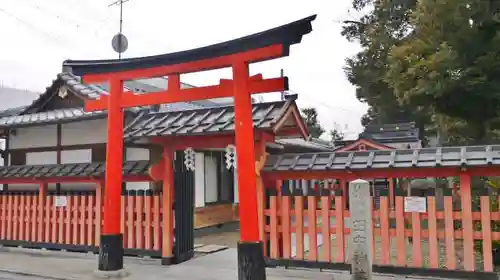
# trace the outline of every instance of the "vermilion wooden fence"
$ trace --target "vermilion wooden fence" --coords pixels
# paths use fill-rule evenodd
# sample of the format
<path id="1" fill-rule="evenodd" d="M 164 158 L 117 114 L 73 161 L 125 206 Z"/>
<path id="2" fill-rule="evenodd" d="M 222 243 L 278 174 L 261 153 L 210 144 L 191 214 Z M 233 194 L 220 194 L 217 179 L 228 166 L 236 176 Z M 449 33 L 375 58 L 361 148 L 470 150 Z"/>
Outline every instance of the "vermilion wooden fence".
<path id="1" fill-rule="evenodd" d="M 397 189 L 393 208 L 389 206 L 389 198 L 387 193 L 381 193 L 379 210 L 373 210 L 374 239 L 373 258 L 375 265 L 383 266 L 493 272 L 492 242 L 500 239 L 500 232 L 492 230 L 492 224 L 500 222 L 500 209 L 491 209 L 491 198 L 485 191 L 474 197 L 479 200 L 478 207 L 473 209 L 470 196 L 462 194 L 460 210 L 455 210 L 451 190 L 444 191 L 442 210 L 438 210 L 435 194 L 426 196 L 427 208 L 426 213 L 404 213 L 404 194 Z M 266 218 L 265 230 L 267 238 L 267 255 L 269 263 L 276 265 L 324 268 L 332 268 L 349 267 L 350 212 L 345 209 L 345 199 L 340 189 L 334 192 L 326 191 L 315 195 L 305 196 L 299 193 L 285 195 L 271 188 L 264 214 Z M 371 203 L 373 209 L 373 199 L 370 199 Z"/>
<path id="2" fill-rule="evenodd" d="M 0 244 L 14 246 L 20 246 L 36 248 L 63 249 L 78 251 L 97 251 L 102 223 L 102 196 L 97 192 L 48 193 L 47 195 L 39 192 L 18 192 L 9 191 L 0 193 Z M 122 232 L 124 236 L 124 246 L 126 254 L 137 255 L 161 256 L 162 248 L 162 206 L 160 193 L 154 193 L 150 191 L 127 191 L 122 197 Z"/>

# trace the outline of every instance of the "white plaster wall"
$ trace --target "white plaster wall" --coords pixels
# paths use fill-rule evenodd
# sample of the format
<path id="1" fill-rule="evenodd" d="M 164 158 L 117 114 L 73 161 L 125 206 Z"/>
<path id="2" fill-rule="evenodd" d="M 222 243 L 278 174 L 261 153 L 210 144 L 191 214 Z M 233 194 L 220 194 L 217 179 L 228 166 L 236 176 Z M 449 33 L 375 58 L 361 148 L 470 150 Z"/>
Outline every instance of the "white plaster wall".
<path id="1" fill-rule="evenodd" d="M 10 135 L 10 139 L 9 146 L 10 149 L 17 149 L 39 147 L 52 147 L 57 145 L 57 125 L 49 125 L 47 126 L 20 128 L 16 129 L 16 133 Z"/>
<path id="2" fill-rule="evenodd" d="M 91 163 L 92 153 L 91 149 L 82 149 L 80 150 L 69 150 L 61 151 L 61 164 L 84 163 Z M 84 190 L 93 189 L 95 184 L 89 183 L 61 183 L 61 190 Z"/>
<path id="3" fill-rule="evenodd" d="M 61 164 L 82 163 L 90 163 L 92 158 L 92 150 L 90 149 L 81 149 L 79 150 L 67 150 L 61 151 Z"/>
<path id="4" fill-rule="evenodd" d="M 30 152 L 26 153 L 26 165 L 34 165 L 53 164 L 57 164 L 57 152 L 55 151 L 49 151 L 47 152 Z"/>
<path id="5" fill-rule="evenodd" d="M 62 124 L 61 127 L 61 145 L 80 145 L 84 144 L 105 143 L 107 136 L 107 130 L 106 119 L 100 119 L 98 120 L 92 120 Z"/>
<path id="6" fill-rule="evenodd" d="M 140 148 L 126 148 L 126 160 L 130 161 L 143 160 L 149 160 L 150 158 L 150 154 L 148 149 Z"/>
<path id="7" fill-rule="evenodd" d="M 205 202 L 208 203 L 215 202 L 218 200 L 217 183 L 217 170 L 216 159 L 212 157 L 205 157 Z"/>
<path id="8" fill-rule="evenodd" d="M 126 148 L 126 160 L 130 161 L 141 160 L 149 160 L 150 156 L 149 151 L 148 149 L 140 148 Z M 148 182 L 127 182 L 126 185 L 126 189 L 129 190 L 145 190 L 150 189 L 150 183 Z"/>
<path id="9" fill-rule="evenodd" d="M 195 207 L 204 207 L 205 205 L 205 166 L 204 153 L 196 153 L 195 158 Z"/>

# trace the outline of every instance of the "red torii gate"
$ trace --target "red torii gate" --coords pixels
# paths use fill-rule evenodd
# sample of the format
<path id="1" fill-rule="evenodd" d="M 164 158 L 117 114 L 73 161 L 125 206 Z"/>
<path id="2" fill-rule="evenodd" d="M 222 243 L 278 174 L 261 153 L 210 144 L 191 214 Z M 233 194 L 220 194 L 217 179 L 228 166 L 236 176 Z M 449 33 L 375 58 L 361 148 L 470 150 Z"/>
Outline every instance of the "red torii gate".
<path id="1" fill-rule="evenodd" d="M 302 36 L 312 31 L 311 22 L 317 17 L 314 15 L 298 21 L 238 39 L 197 49 L 168 54 L 147 57 L 117 60 L 98 60 L 82 61 L 68 60 L 64 62 L 64 67 L 69 68 L 74 74 L 82 76 L 84 83 L 98 83 L 109 82 L 110 95 L 97 100 L 87 101 L 85 105 L 85 111 L 108 110 L 108 127 L 104 203 L 104 221 L 100 244 L 99 270 L 108 271 L 116 271 L 123 268 L 123 244 L 120 223 L 123 147 L 123 108 L 225 97 L 234 97 L 235 115 L 235 133 L 237 152 L 238 180 L 240 184 L 240 220 L 241 240 L 238 245 L 238 266 L 240 279 L 265 279 L 265 270 L 262 242 L 259 238 L 258 228 L 254 140 L 251 99 L 250 94 L 288 90 L 287 78 L 263 79 L 261 75 L 249 76 L 248 64 L 288 56 L 292 44 L 300 43 Z M 231 66 L 233 73 L 233 80 L 221 80 L 219 85 L 185 89 L 180 89 L 180 74 L 223 68 Z M 158 77 L 168 75 L 168 91 L 145 94 L 137 94 L 123 91 L 123 81 L 130 80 Z M 171 164 L 174 150 L 164 150 L 165 174 L 170 175 L 164 183 L 164 187 L 163 200 L 170 203 L 173 199 L 173 172 Z M 172 220 L 163 223 L 172 227 Z"/>

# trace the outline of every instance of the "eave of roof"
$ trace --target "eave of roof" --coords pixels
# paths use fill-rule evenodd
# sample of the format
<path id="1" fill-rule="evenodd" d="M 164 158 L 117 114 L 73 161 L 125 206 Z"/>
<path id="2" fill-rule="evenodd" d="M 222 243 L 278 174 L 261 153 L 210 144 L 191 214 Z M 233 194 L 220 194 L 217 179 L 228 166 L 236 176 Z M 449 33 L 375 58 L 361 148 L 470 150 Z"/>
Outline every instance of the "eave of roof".
<path id="1" fill-rule="evenodd" d="M 105 163 L 74 163 L 76 164 L 22 165 L 13 165 L 0 167 L 0 183 L 17 182 L 31 182 L 47 180 L 54 178 L 61 178 L 74 179 L 75 183 L 80 178 L 100 178 L 104 176 L 105 170 Z M 149 169 L 152 164 L 148 161 L 129 161 L 124 162 L 122 171 L 125 181 L 128 177 L 135 176 L 148 176 Z"/>
<path id="2" fill-rule="evenodd" d="M 400 168 L 421 168 L 454 167 L 460 168 L 489 166 L 494 165 L 500 165 L 500 145 L 486 146 L 446 147 L 415 149 L 406 149 L 387 151 L 362 151 L 319 153 L 293 154 L 276 155 L 268 156 L 264 171 L 272 172 L 281 171 L 337 171 L 377 169 Z"/>
<path id="3" fill-rule="evenodd" d="M 63 67 L 71 68 L 71 72 L 79 76 L 92 73 L 104 73 L 148 68 L 178 64 L 235 54 L 251 50 L 278 44 L 283 45 L 283 52 L 282 56 L 288 56 L 291 45 L 299 43 L 304 35 L 309 34 L 312 30 L 312 21 L 316 18 L 316 14 L 303 19 L 278 27 L 237 39 L 195 49 L 173 53 L 144 57 L 116 60 L 118 59 L 104 60 L 67 60 L 63 63 Z"/>
<path id="4" fill-rule="evenodd" d="M 18 115 L 7 117 L 0 117 L 0 128 L 17 128 L 41 125 L 59 124 L 72 122 L 105 118 L 107 115 L 107 111 L 103 111 L 85 112 L 83 108 L 69 108 L 65 109 L 59 109 L 51 111 L 46 111 L 32 114 Z M 136 112 L 127 109 L 124 114 L 135 114 Z"/>

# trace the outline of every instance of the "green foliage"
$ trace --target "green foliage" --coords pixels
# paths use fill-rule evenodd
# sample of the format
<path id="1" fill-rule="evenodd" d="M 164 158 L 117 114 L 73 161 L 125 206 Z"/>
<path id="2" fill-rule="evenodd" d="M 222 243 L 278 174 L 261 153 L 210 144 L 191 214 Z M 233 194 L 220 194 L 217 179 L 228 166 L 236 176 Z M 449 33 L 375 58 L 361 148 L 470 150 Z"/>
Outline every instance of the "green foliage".
<path id="1" fill-rule="evenodd" d="M 318 120 L 318 114 L 316 109 L 312 107 L 308 107 L 310 108 L 303 108 L 301 111 L 304 119 L 309 131 L 310 135 L 315 138 L 319 138 L 325 131 L 325 130 L 321 125 Z"/>
<path id="2" fill-rule="evenodd" d="M 334 143 L 338 141 L 342 141 L 344 138 L 344 133 L 342 131 L 335 129 L 331 130 L 330 131 L 330 140 L 333 144 Z"/>
<path id="3" fill-rule="evenodd" d="M 433 113 L 433 124 L 438 124 L 437 118 L 441 118 L 441 122 L 446 124 L 446 134 L 451 138 L 449 142 L 484 143 L 496 137 L 491 131 L 499 126 L 500 94 L 500 84 L 497 78 L 500 73 L 500 48 L 500 35 L 497 31 L 499 26 L 497 10 L 491 10 L 493 2 L 482 0 L 459 0 L 451 1 L 421 0 L 410 14 L 410 21 L 414 31 L 400 44 L 392 45 L 388 58 L 388 67 L 384 80 L 390 87 L 400 103 L 409 106 L 426 108 Z"/>
<path id="4" fill-rule="evenodd" d="M 400 102 L 393 93 L 392 89 L 385 79 L 388 68 L 389 53 L 392 47 L 401 43 L 411 33 L 412 27 L 409 20 L 410 11 L 415 7 L 417 0 L 381 0 L 377 1 L 367 0 L 353 0 L 353 8 L 359 12 L 369 6 L 373 8 L 357 21 L 344 21 L 342 35 L 352 42 L 357 42 L 362 46 L 363 50 L 354 56 L 346 59 L 345 71 L 348 79 L 356 88 L 356 97 L 362 102 L 366 102 L 370 107 L 367 113 L 362 119 L 362 124 L 366 125 L 370 123 L 389 123 L 415 121 L 422 125 L 427 124 L 429 117 L 428 111 L 420 107 L 409 106 Z"/>
<path id="5" fill-rule="evenodd" d="M 359 100 L 368 104 L 371 108 L 362 120 L 362 124 L 375 123 L 391 123 L 405 121 L 415 121 L 424 129 L 426 136 L 439 134 L 443 144 L 484 144 L 500 139 L 498 130 L 500 129 L 500 83 L 497 78 L 500 74 L 500 18 L 499 13 L 500 1 L 490 0 L 353 0 L 352 6 L 358 12 L 367 11 L 358 21 L 345 21 L 342 33 L 349 41 L 357 42 L 362 46 L 362 51 L 346 60 L 345 72 L 350 82 L 356 86 L 356 95 Z"/>

